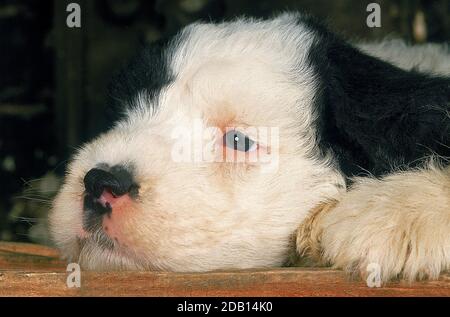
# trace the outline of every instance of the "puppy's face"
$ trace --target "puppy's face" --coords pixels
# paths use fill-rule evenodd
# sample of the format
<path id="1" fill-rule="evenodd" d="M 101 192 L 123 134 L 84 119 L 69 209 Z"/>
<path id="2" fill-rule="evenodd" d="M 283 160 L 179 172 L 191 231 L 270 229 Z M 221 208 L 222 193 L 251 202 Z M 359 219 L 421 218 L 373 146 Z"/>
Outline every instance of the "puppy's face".
<path id="1" fill-rule="evenodd" d="M 307 55 L 312 36 L 298 23 L 295 16 L 286 15 L 274 20 L 262 22 L 238 22 L 216 25 L 195 25 L 187 28 L 168 45 L 155 53 L 165 64 L 161 69 L 155 69 L 150 56 L 137 66 L 143 74 L 150 70 L 167 73 L 167 83 L 139 82 L 143 87 L 125 98 L 124 107 L 128 105 L 124 118 L 109 131 L 83 147 L 70 164 L 65 183 L 55 201 L 50 220 L 54 240 L 67 258 L 89 269 L 142 269 L 190 271 L 282 265 L 290 248 L 290 237 L 311 208 L 324 198 L 337 194 L 336 184 L 344 182 L 325 160 L 314 159 L 314 112 L 312 108 L 315 91 L 313 70 L 308 67 Z"/>

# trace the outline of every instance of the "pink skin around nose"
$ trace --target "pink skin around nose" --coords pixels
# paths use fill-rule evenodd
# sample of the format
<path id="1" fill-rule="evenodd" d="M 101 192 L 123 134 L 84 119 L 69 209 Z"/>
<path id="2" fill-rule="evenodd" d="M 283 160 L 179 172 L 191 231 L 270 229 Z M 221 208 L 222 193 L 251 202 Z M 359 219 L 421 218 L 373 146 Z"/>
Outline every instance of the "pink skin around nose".
<path id="1" fill-rule="evenodd" d="M 112 208 L 120 202 L 126 197 L 129 195 L 118 196 L 114 195 L 110 190 L 104 190 L 102 194 L 99 199 L 99 202 L 105 207 L 109 206 Z"/>
<path id="2" fill-rule="evenodd" d="M 125 218 L 126 211 L 132 208 L 132 200 L 128 194 L 123 195 L 119 196 L 114 195 L 110 190 L 104 190 L 102 194 L 99 198 L 99 202 L 104 206 L 110 206 L 111 210 L 109 214 L 104 216 L 102 226 L 105 233 L 112 239 L 117 243 L 126 246 L 126 240 L 122 234 L 121 226 L 124 222 L 123 216 Z"/>

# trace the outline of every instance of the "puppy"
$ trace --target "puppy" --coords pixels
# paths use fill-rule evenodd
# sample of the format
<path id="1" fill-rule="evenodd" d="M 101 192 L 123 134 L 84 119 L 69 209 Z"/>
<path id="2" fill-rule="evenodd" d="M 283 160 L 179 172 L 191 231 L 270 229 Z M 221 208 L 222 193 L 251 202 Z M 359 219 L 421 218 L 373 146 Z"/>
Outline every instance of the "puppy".
<path id="1" fill-rule="evenodd" d="M 198 23 L 188 26 L 172 39 L 146 48 L 115 79 L 111 87 L 111 106 L 122 115 L 111 129 L 80 149 L 69 165 L 66 178 L 50 214 L 51 233 L 65 259 L 92 270 L 145 270 L 200 271 L 282 266 L 294 247 L 300 255 L 353 272 L 365 274 L 368 264 L 378 264 L 383 281 L 395 278 L 436 278 L 450 266 L 450 174 L 446 159 L 450 154 L 450 57 L 447 46 L 408 47 L 398 42 L 363 44 L 359 48 L 340 39 L 311 17 L 299 14 L 284 14 L 269 20 L 240 19 L 220 24 Z"/>

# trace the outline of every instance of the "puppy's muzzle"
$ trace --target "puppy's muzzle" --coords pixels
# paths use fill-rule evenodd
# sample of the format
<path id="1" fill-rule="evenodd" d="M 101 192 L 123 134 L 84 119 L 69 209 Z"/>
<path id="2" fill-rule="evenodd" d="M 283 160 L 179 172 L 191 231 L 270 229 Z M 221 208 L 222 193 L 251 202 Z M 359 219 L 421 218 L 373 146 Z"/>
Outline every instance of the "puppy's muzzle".
<path id="1" fill-rule="evenodd" d="M 127 195 L 134 199 L 137 196 L 139 187 L 134 180 L 132 172 L 127 168 L 121 165 L 117 165 L 110 168 L 104 164 L 101 168 L 93 168 L 85 175 L 84 180 L 85 191 L 84 200 L 84 209 L 83 226 L 86 231 L 94 231 L 99 225 L 103 216 L 112 212 L 114 204 L 122 197 Z"/>

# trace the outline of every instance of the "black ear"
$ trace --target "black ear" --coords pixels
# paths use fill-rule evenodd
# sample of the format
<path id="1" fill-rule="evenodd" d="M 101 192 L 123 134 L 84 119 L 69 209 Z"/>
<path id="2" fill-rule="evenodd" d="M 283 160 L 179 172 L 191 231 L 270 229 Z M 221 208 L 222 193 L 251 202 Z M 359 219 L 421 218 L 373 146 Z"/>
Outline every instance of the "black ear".
<path id="1" fill-rule="evenodd" d="M 135 107 L 138 95 L 152 101 L 152 105 L 157 105 L 157 99 L 161 89 L 172 80 L 168 65 L 170 53 L 170 39 L 165 38 L 151 44 L 143 46 L 139 49 L 137 54 L 124 66 L 114 75 L 108 86 L 108 104 L 107 115 L 110 120 L 114 121 L 121 118 L 126 109 Z"/>
<path id="2" fill-rule="evenodd" d="M 385 174 L 399 167 L 412 167 L 421 164 L 431 153 L 450 158 L 450 78 L 434 76 L 403 70 L 379 59 L 366 55 L 329 32 L 321 26 L 316 26 L 317 39 L 309 54 L 309 60 L 317 72 L 320 83 L 320 87 L 315 100 L 315 109 L 319 115 L 316 123 L 321 151 L 326 152 L 332 151 L 336 157 L 342 171 L 348 176 L 352 176 L 369 172 L 377 176 Z"/>

